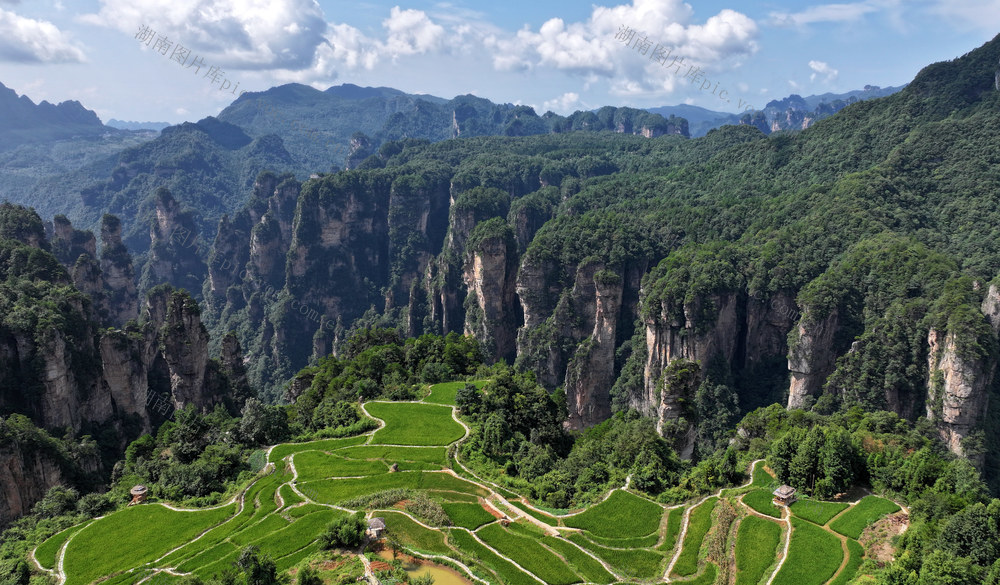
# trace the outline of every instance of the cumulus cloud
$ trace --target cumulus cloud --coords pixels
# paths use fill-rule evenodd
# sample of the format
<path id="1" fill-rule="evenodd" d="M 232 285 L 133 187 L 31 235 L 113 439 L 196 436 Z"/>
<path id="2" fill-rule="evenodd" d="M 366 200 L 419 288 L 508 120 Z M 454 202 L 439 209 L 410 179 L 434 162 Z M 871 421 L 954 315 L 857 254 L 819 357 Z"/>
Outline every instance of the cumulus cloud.
<path id="1" fill-rule="evenodd" d="M 580 100 L 579 94 L 572 92 L 568 92 L 552 100 L 548 100 L 543 103 L 542 111 L 553 111 L 560 114 L 569 114 L 579 108 Z"/>
<path id="2" fill-rule="evenodd" d="M 144 25 L 191 49 L 193 53 L 208 58 L 220 65 L 245 69 L 302 69 L 313 63 L 318 47 L 325 44 L 327 24 L 321 9 L 315 0 L 189 0 L 183 3 L 172 0 L 102 0 L 99 12 L 82 16 L 84 22 L 111 27 L 133 34 Z"/>
<path id="3" fill-rule="evenodd" d="M 19 63 L 81 63 L 86 61 L 83 49 L 72 42 L 68 35 L 48 21 L 38 20 L 23 17 L 13 12 L 0 9 L 0 61 Z"/>
<path id="4" fill-rule="evenodd" d="M 812 6 L 795 13 L 774 12 L 770 14 L 769 23 L 775 26 L 790 27 L 800 27 L 816 23 L 831 22 L 845 22 L 856 21 L 879 9 L 873 2 L 861 2 L 857 3 L 829 4 Z"/>
<path id="5" fill-rule="evenodd" d="M 387 31 L 387 38 L 384 46 L 385 52 L 392 56 L 421 54 L 433 51 L 441 48 L 445 32 L 443 27 L 435 23 L 422 11 L 410 9 L 402 10 L 398 6 L 391 9 L 390 17 L 382 22 Z"/>
<path id="6" fill-rule="evenodd" d="M 813 71 L 813 72 L 810 76 L 810 81 L 815 81 L 818 76 L 822 76 L 827 83 L 837 78 L 839 71 L 831 67 L 825 62 L 814 60 L 810 60 L 808 64 Z"/>
<path id="7" fill-rule="evenodd" d="M 593 7 L 590 17 L 583 22 L 567 22 L 559 18 L 549 19 L 536 30 L 526 27 L 511 36 L 500 33 L 486 37 L 484 44 L 492 54 L 494 68 L 501 71 L 523 71 L 548 68 L 583 77 L 590 84 L 595 76 L 613 80 L 614 93 L 626 95 L 669 93 L 676 85 L 673 75 L 678 73 L 650 59 L 656 45 L 671 51 L 670 63 L 676 57 L 683 59 L 684 67 L 679 73 L 683 75 L 691 65 L 717 71 L 734 67 L 757 50 L 758 27 L 754 20 L 736 11 L 725 9 L 701 23 L 693 22 L 694 14 L 691 6 L 679 0 L 634 0 L 629 4 Z M 627 43 L 616 37 L 624 28 L 639 33 Z M 640 38 L 646 38 L 653 47 L 639 52 L 633 43 Z"/>

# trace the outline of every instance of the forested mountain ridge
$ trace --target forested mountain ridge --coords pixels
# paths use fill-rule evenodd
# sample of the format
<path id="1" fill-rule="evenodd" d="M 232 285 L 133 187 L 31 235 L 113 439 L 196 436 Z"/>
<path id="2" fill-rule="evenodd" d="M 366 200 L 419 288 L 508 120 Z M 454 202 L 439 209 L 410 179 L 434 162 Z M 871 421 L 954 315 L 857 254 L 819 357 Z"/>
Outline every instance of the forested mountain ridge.
<path id="1" fill-rule="evenodd" d="M 999 45 L 996 40 L 958 59 L 926 67 L 903 92 L 856 104 L 796 135 L 764 136 L 753 127 L 724 127 L 695 142 L 669 136 L 652 140 L 613 134 L 575 134 L 517 138 L 481 138 L 428 144 L 412 140 L 387 144 L 357 168 L 302 183 L 294 213 L 289 204 L 297 185 L 274 176 L 258 180 L 260 201 L 220 229 L 206 291 L 207 319 L 221 329 L 236 329 L 252 360 L 251 379 L 273 389 L 305 362 L 334 350 L 352 329 L 368 325 L 394 326 L 404 333 L 463 331 L 478 335 L 492 359 L 514 359 L 547 386 L 566 389 L 570 425 L 580 428 L 597 423 L 619 408 L 636 408 L 657 418 L 659 428 L 688 457 L 715 444 L 741 413 L 775 401 L 827 411 L 856 404 L 934 420 L 951 449 L 982 463 L 993 435 L 985 415 L 994 376 L 996 335 L 990 324 L 996 302 L 990 282 L 1000 271 L 989 205 L 997 180 L 981 161 L 995 140 L 997 91 L 992 85 Z M 243 279 L 224 273 L 220 266 L 247 268 Z"/>

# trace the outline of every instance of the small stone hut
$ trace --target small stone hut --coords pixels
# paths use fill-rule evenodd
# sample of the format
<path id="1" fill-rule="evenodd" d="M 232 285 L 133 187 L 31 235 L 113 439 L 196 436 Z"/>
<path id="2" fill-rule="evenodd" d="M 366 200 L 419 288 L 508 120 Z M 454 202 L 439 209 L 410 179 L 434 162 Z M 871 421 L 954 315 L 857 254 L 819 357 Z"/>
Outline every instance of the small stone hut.
<path id="1" fill-rule="evenodd" d="M 140 484 L 133 487 L 129 492 L 132 497 L 132 499 L 128 505 L 130 506 L 133 505 L 143 503 L 146 499 L 148 495 L 148 488 L 145 486 Z"/>
<path id="2" fill-rule="evenodd" d="M 374 540 L 377 540 L 383 537 L 386 529 L 386 525 L 384 519 L 380 517 L 376 517 L 369 520 L 366 532 L 366 536 Z"/>
<path id="3" fill-rule="evenodd" d="M 775 503 L 781 505 L 787 506 L 792 504 L 796 499 L 796 489 L 788 485 L 783 485 L 774 490 L 773 494 Z"/>

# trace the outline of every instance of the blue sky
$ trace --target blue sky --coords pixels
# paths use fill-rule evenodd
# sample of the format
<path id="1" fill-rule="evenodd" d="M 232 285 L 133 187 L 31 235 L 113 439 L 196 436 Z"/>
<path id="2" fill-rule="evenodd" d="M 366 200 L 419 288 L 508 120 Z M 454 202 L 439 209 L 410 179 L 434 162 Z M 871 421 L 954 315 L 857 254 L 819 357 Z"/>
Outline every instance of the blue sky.
<path id="1" fill-rule="evenodd" d="M 926 64 L 959 56 L 1000 34 L 1000 0 L 873 0 L 833 3 L 638 0 L 594 3 L 565 0 L 488 2 L 415 0 L 410 2 L 299 0 L 0 0 L 0 82 L 37 102 L 76 99 L 106 119 L 181 122 L 219 113 L 242 90 L 258 91 L 293 81 L 321 89 L 343 83 L 384 86 L 447 97 L 470 93 L 496 101 L 523 104 L 564 114 L 607 105 L 646 107 L 684 103 L 733 112 L 794 93 L 805 95 L 907 83 Z M 148 45 L 135 37 L 143 26 L 155 32 Z M 664 62 L 651 59 L 659 44 Z M 185 66 L 197 57 L 199 69 Z"/>

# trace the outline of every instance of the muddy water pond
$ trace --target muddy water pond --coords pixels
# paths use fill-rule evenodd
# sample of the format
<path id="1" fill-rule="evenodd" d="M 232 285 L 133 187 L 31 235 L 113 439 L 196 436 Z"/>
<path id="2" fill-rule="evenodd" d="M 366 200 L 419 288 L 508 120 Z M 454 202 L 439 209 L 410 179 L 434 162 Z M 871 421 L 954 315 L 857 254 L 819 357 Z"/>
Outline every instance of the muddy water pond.
<path id="1" fill-rule="evenodd" d="M 396 557 L 403 562 L 403 567 L 411 577 L 416 577 L 421 576 L 429 572 L 434 580 L 434 585 L 471 585 L 471 582 L 455 570 L 444 566 L 432 563 L 428 561 L 417 559 L 407 555 L 400 554 Z M 392 560 L 392 551 L 386 548 L 378 552 L 378 555 L 384 559 L 388 560 Z"/>

